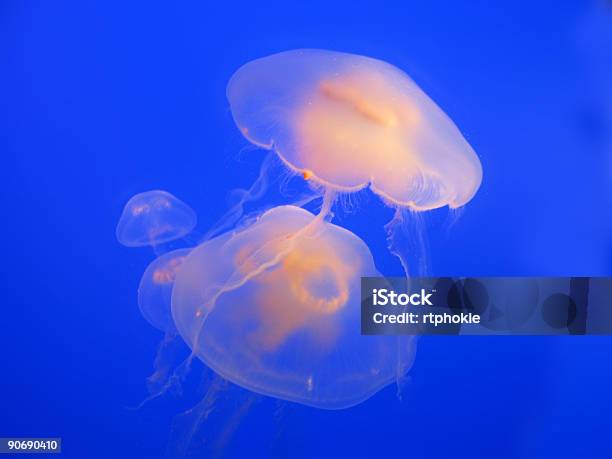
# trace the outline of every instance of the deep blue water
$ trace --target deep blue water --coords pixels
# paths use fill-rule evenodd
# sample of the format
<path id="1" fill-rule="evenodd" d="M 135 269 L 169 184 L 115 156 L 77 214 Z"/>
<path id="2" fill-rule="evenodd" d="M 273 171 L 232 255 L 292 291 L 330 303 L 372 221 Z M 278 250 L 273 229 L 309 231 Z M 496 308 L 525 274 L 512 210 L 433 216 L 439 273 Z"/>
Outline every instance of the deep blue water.
<path id="1" fill-rule="evenodd" d="M 239 66 L 255 58 L 292 48 L 315 47 L 363 54 L 389 61 L 406 71 L 453 118 L 480 156 L 484 172 L 482 187 L 448 235 L 436 229 L 440 211 L 429 219 L 430 272 L 434 275 L 612 275 L 612 10 L 602 2 L 530 1 L 500 2 L 270 2 L 85 2 L 4 0 L 0 6 L 0 178 L 3 252 L 0 333 L 0 436 L 62 436 L 65 458 L 162 458 L 174 415 L 187 408 L 189 396 L 167 396 L 138 410 L 129 410 L 146 396 L 145 377 L 150 374 L 160 334 L 142 318 L 136 304 L 137 281 L 153 255 L 148 249 L 128 249 L 117 244 L 114 229 L 124 203 L 136 192 L 166 188 L 195 208 L 203 232 L 227 209 L 226 197 L 231 188 L 248 187 L 256 177 L 264 152 L 250 149 L 234 125 L 225 96 L 225 84 Z M 351 410 L 329 412 L 259 400 L 246 413 L 223 452 L 231 457 L 362 457 L 366 456 L 539 458 L 546 457 L 612 457 L 611 428 L 612 339 L 604 337 L 424 337 L 419 343 L 416 361 L 400 404 L 392 386 Z M 371 198 L 343 221 L 369 244 L 383 273 L 398 274 L 399 265 L 386 253 L 383 226 L 392 213 Z"/>

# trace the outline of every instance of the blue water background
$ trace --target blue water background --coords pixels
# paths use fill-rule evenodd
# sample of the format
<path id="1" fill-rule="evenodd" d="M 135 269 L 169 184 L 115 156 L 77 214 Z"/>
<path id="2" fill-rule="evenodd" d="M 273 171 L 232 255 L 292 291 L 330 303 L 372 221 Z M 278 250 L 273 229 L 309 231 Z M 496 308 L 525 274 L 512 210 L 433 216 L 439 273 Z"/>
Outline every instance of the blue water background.
<path id="1" fill-rule="evenodd" d="M 480 156 L 484 171 L 483 187 L 448 234 L 437 230 L 439 213 L 432 217 L 429 237 L 430 273 L 434 275 L 612 275 L 611 9 L 602 2 L 541 1 L 409 2 L 210 2 L 30 1 L 4 0 L 0 6 L 0 234 L 2 238 L 0 344 L 0 436 L 62 436 L 66 458 L 162 458 L 174 413 L 185 407 L 171 396 L 137 411 L 127 409 L 143 399 L 160 334 L 143 320 L 135 302 L 140 275 L 153 256 L 149 249 L 128 249 L 116 243 L 114 229 L 123 204 L 135 193 L 156 188 L 167 189 L 194 207 L 204 231 L 225 211 L 227 192 L 254 182 L 264 153 L 249 148 L 233 124 L 225 96 L 225 84 L 238 66 L 255 58 L 293 48 L 316 47 L 369 55 L 393 63 L 406 71 L 453 118 Z M 266 409 L 251 409 L 237 429 L 225 453 L 232 457 L 284 456 L 295 457 L 481 457 L 509 458 L 612 457 L 612 338 L 426 337 L 419 342 L 417 358 L 400 404 L 391 386 L 360 406 L 337 413 L 297 407 L 275 421 Z M 342 221 L 369 243 L 382 273 L 399 274 L 399 264 L 386 253 L 383 226 L 392 213 L 371 198 Z"/>

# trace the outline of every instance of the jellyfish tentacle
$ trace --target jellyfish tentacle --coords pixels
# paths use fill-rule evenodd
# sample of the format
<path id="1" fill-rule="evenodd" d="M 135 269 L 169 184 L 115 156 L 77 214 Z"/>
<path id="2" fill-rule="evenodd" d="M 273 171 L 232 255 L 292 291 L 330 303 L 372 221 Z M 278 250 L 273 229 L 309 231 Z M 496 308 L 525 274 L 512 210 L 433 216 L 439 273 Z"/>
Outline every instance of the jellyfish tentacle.
<path id="1" fill-rule="evenodd" d="M 164 395 L 169 391 L 173 389 L 180 393 L 181 389 L 181 383 L 183 382 L 190 370 L 190 366 L 193 359 L 191 354 L 173 370 L 171 375 L 166 380 L 157 390 L 153 390 L 149 395 L 136 406 L 130 409 L 139 410 L 150 402 Z"/>
<path id="2" fill-rule="evenodd" d="M 202 424 L 209 416 L 220 393 L 227 383 L 222 377 L 214 375 L 214 378 L 202 400 L 196 405 L 173 420 L 173 429 L 170 440 L 167 447 L 165 455 L 166 459 L 182 458 L 187 457 L 193 438 Z M 187 429 L 178 429 L 177 424 L 181 421 L 188 423 Z"/>
<path id="3" fill-rule="evenodd" d="M 162 341 L 158 347 L 154 361 L 154 371 L 147 379 L 147 385 L 150 394 L 158 394 L 160 391 L 166 384 L 171 376 L 170 371 L 172 370 L 168 355 L 171 351 L 172 346 L 175 344 L 177 336 L 176 332 L 166 332 Z"/>
<path id="4" fill-rule="evenodd" d="M 223 453 L 238 428 L 239 424 L 253 405 L 261 398 L 259 395 L 250 393 L 247 397 L 247 399 L 240 404 L 237 409 L 236 408 L 227 422 L 225 427 L 219 436 L 213 447 L 213 458 L 223 457 Z"/>
<path id="5" fill-rule="evenodd" d="M 428 244 L 426 238 L 424 223 L 421 214 L 409 209 L 404 209 L 397 207 L 393 217 L 385 226 L 387 237 L 387 245 L 390 253 L 398 258 L 407 277 L 417 274 L 424 275 L 428 272 Z"/>
<path id="6" fill-rule="evenodd" d="M 396 336 L 397 346 L 396 382 L 397 393 L 396 394 L 399 400 L 401 401 L 403 397 L 405 388 L 409 380 L 407 374 L 414 361 L 416 354 L 416 347 L 418 336 Z"/>
<path id="7" fill-rule="evenodd" d="M 387 242 L 390 253 L 398 258 L 404 271 L 406 277 L 409 278 L 409 270 L 407 257 L 399 249 L 397 240 L 399 228 L 401 225 L 401 209 L 396 208 L 393 218 L 385 226 L 385 230 L 387 233 Z"/>
<path id="8" fill-rule="evenodd" d="M 272 182 L 282 181 L 282 173 L 274 175 L 270 170 L 276 166 L 278 168 L 279 159 L 274 152 L 268 152 L 261 165 L 258 177 L 252 185 L 246 190 L 242 189 L 234 190 L 233 194 L 238 197 L 237 200 L 211 228 L 207 231 L 201 239 L 201 242 L 208 240 L 235 226 L 245 214 L 245 206 L 249 203 L 258 201 L 263 198 Z M 284 185 L 280 185 L 282 197 L 288 199 L 285 203 L 301 207 L 320 197 L 316 192 L 292 198 L 283 194 L 285 190 Z M 288 182 L 295 174 L 289 172 L 284 169 Z"/>
<path id="9" fill-rule="evenodd" d="M 225 213 L 203 236 L 202 241 L 206 241 L 233 226 L 244 214 L 244 206 L 249 202 L 256 201 L 264 195 L 270 180 L 267 172 L 273 163 L 275 158 L 273 153 L 268 153 L 261 164 L 259 175 L 249 189 L 245 190 L 235 190 L 240 196 L 237 202 L 233 205 Z"/>

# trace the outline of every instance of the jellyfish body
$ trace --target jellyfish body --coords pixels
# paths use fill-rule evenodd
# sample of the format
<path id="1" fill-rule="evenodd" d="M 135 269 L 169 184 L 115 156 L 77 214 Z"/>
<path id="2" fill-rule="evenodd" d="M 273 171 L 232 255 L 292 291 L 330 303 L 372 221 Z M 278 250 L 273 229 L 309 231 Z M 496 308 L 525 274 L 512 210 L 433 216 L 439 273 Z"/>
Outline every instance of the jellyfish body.
<path id="1" fill-rule="evenodd" d="M 152 246 L 178 239 L 191 232 L 196 225 L 197 219 L 195 212 L 185 203 L 166 191 L 157 190 L 136 194 L 126 203 L 116 229 L 116 236 L 120 243 L 128 247 Z"/>
<path id="2" fill-rule="evenodd" d="M 184 260 L 191 250 L 191 248 L 175 250 L 164 254 L 154 260 L 146 269 L 141 279 L 138 290 L 138 304 L 142 314 L 148 322 L 156 328 L 165 332 L 174 330 L 174 325 L 171 313 L 171 300 L 172 290 L 177 273 Z"/>
<path id="3" fill-rule="evenodd" d="M 316 407 L 333 409 L 349 407 L 362 401 L 398 377 L 398 337 L 365 337 L 360 335 L 360 276 L 378 276 L 370 251 L 364 242 L 351 232 L 317 218 L 306 210 L 292 206 L 279 206 L 265 213 L 249 227 L 237 233 L 227 233 L 205 242 L 193 250 L 184 261 L 176 279 L 172 296 L 172 313 L 177 329 L 196 355 L 217 373 L 231 381 L 255 392 Z M 411 342 L 407 339 L 402 357 L 410 355 Z M 411 357 L 402 363 L 405 370 L 411 363 Z"/>
<path id="4" fill-rule="evenodd" d="M 353 191 L 368 186 L 388 203 L 418 210 L 426 210 L 444 206 L 459 207 L 471 199 L 480 185 L 482 172 L 478 157 L 452 121 L 404 72 L 386 62 L 362 56 L 316 49 L 303 49 L 284 52 L 249 62 L 235 73 L 228 84 L 227 93 L 234 119 L 244 136 L 253 143 L 268 149 L 274 149 L 290 168 L 315 182 L 340 191 Z"/>

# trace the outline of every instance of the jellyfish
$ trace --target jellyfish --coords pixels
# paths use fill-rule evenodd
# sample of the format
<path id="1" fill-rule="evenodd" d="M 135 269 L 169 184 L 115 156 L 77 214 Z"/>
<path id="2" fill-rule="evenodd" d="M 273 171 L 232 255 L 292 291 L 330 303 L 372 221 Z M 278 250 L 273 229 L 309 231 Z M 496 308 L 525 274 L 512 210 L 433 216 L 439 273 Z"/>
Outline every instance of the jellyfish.
<path id="1" fill-rule="evenodd" d="M 173 370 L 177 346 L 176 332 L 170 311 L 171 293 L 176 273 L 190 249 L 180 249 L 161 255 L 162 249 L 168 249 L 162 244 L 179 239 L 192 232 L 197 220 L 194 211 L 186 204 L 168 192 L 159 190 L 153 190 L 135 195 L 126 203 L 116 228 L 116 235 L 119 242 L 129 247 L 151 246 L 158 257 L 151 263 L 142 276 L 138 290 L 138 305 L 145 319 L 156 328 L 164 332 L 164 337 L 158 348 L 153 373 L 147 378 L 149 390 L 152 394 L 144 403 L 158 395 L 167 384 L 170 374 Z"/>
<path id="2" fill-rule="evenodd" d="M 130 199 L 125 206 L 116 229 L 116 235 L 119 242 L 127 247 L 155 246 L 178 239 L 190 233 L 196 225 L 197 218 L 193 210 L 185 203 L 166 191 L 154 190 L 137 194 Z"/>
<path id="3" fill-rule="evenodd" d="M 368 246 L 355 234 L 333 223 L 336 200 L 361 190 L 369 190 L 395 211 L 387 226 L 389 251 L 398 257 L 409 282 L 408 250 L 406 245 L 408 221 L 418 221 L 418 215 L 438 208 L 460 209 L 474 197 L 483 178 L 479 158 L 451 119 L 404 72 L 388 63 L 367 57 L 325 50 L 305 49 L 284 52 L 252 61 L 237 70 L 228 83 L 227 96 L 234 121 L 245 138 L 253 145 L 269 151 L 253 186 L 233 193 L 231 207 L 192 250 L 170 252 L 154 261 L 142 277 L 138 301 L 145 318 L 159 329 L 177 331 L 192 352 L 162 387 L 184 377 L 194 359 L 199 359 L 217 375 L 203 400 L 186 416 L 191 426 L 177 441 L 179 445 L 189 441 L 198 425 L 211 411 L 224 380 L 255 393 L 322 409 L 342 409 L 359 404 L 393 382 L 400 382 L 414 361 L 416 338 L 411 336 L 361 336 L 360 277 L 380 276 Z M 168 193 L 157 191 L 137 195 L 127 203 L 117 230 L 118 241 L 131 246 L 155 245 L 181 237 L 195 227 L 195 216 L 189 207 Z M 294 177 L 309 190 L 292 194 L 291 205 L 260 205 L 271 184 L 282 180 L 284 174 Z M 321 198 L 320 210 L 314 213 L 303 208 Z"/>
<path id="4" fill-rule="evenodd" d="M 191 250 L 190 248 L 184 248 L 171 251 L 160 256 L 153 261 L 146 269 L 141 279 L 138 289 L 138 304 L 141 312 L 144 317 L 151 325 L 160 330 L 166 332 L 170 331 L 174 329 L 174 323 L 171 314 L 171 298 L 172 290 L 177 273 L 183 262 Z"/>
<path id="5" fill-rule="evenodd" d="M 408 270 L 396 232 L 404 227 L 402 221 L 408 214 L 447 206 L 452 209 L 459 208 L 472 199 L 481 183 L 482 169 L 477 155 L 450 118 L 417 85 L 408 75 L 392 65 L 369 57 L 317 49 L 301 49 L 283 52 L 249 62 L 236 71 L 227 85 L 227 95 L 234 120 L 242 133 L 251 143 L 274 151 L 290 170 L 317 186 L 339 193 L 349 193 L 368 187 L 387 204 L 396 209 L 395 216 L 388 226 L 390 248 Z"/>
<path id="6" fill-rule="evenodd" d="M 357 235 L 296 206 L 278 206 L 266 212 L 250 226 L 238 232 L 227 232 L 200 245 L 188 255 L 176 277 L 172 295 L 172 315 L 178 331 L 197 357 L 224 378 L 254 392 L 319 408 L 340 409 L 360 403 L 397 378 L 398 371 L 405 372 L 412 362 L 413 350 L 409 338 L 405 337 L 404 355 L 398 358 L 398 337 L 384 336 L 365 337 L 360 335 L 360 276 L 379 276 L 369 249 Z M 398 370 L 398 360 L 405 366 Z"/>

